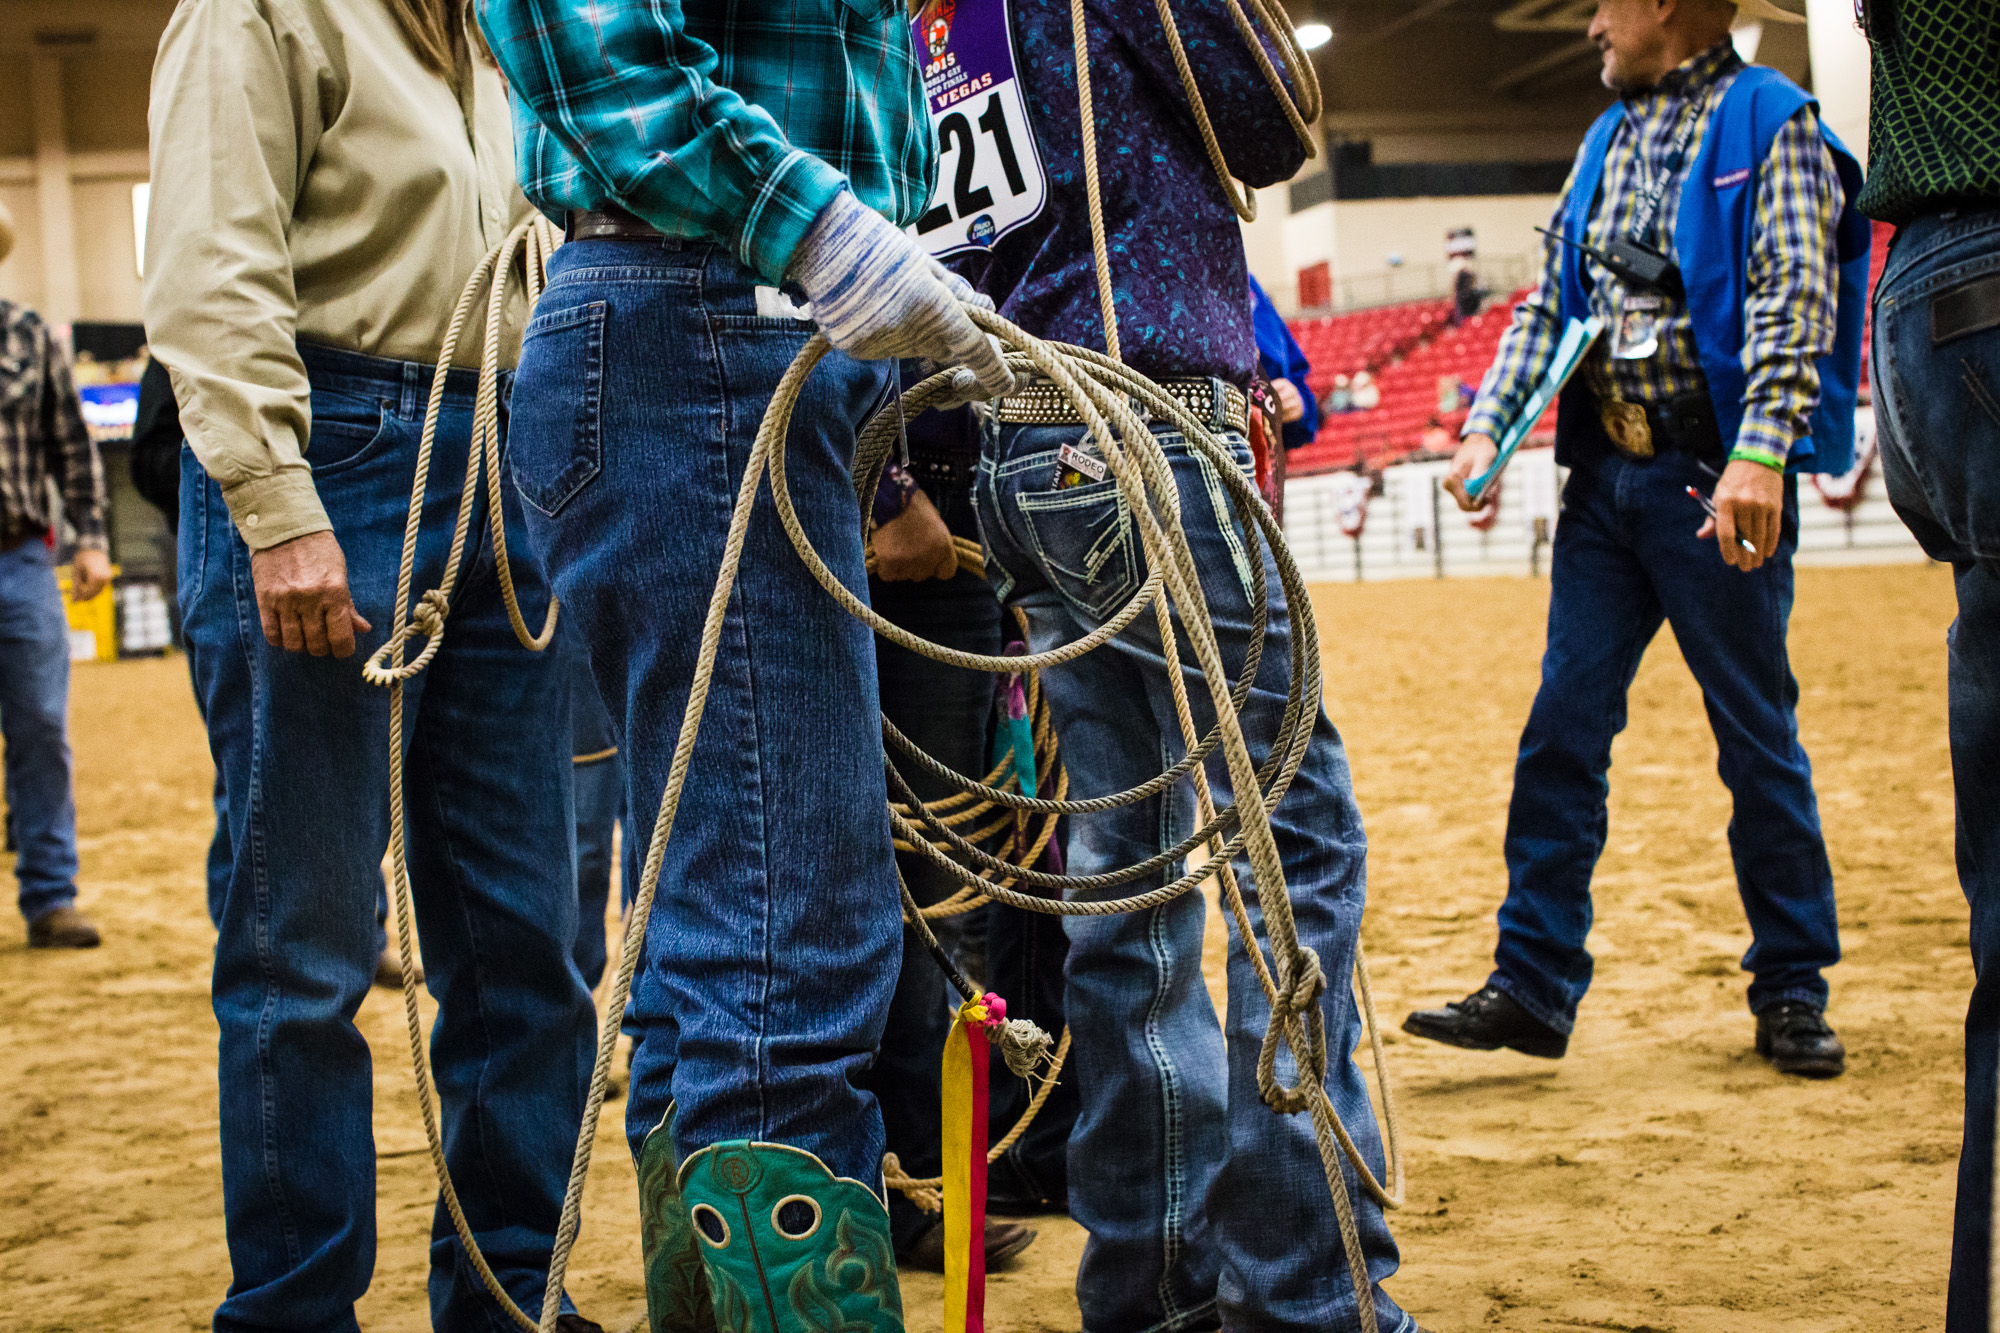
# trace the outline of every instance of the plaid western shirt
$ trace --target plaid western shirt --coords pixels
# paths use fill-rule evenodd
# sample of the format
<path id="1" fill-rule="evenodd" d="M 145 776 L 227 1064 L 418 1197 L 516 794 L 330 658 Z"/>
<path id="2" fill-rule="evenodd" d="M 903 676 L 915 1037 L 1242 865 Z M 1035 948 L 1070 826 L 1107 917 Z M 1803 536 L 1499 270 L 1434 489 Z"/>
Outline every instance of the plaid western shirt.
<path id="1" fill-rule="evenodd" d="M 1741 358 L 1747 375 L 1742 426 L 1730 454 L 1782 469 L 1794 442 L 1807 434 L 1819 391 L 1816 361 L 1832 349 L 1835 333 L 1835 233 L 1843 189 L 1811 107 L 1805 107 L 1782 126 L 1757 177 L 1745 303 L 1745 340 Z M 1698 105 L 1696 125 L 1681 165 L 1682 172 L 1696 159 L 1717 103 L 1744 64 L 1726 40 L 1673 70 L 1653 88 L 1624 98 L 1624 116 L 1611 137 L 1599 201 L 1586 229 L 1586 240 L 1600 249 L 1612 236 L 1629 234 L 1648 183 L 1665 167 L 1687 106 Z M 1593 259 L 1586 257 L 1592 313 L 1604 318 L 1607 332 L 1587 356 L 1581 372 L 1597 397 L 1655 404 L 1705 386 L 1687 307 L 1680 299 L 1661 297 L 1658 350 L 1644 359 L 1615 359 L 1610 349 L 1626 287 Z M 1518 308 L 1463 429 L 1498 437 L 1550 365 L 1561 331 L 1561 244 L 1549 238 L 1538 287 Z M 1681 191 L 1669 181 L 1650 240 L 1679 262 L 1673 236 Z M 1564 207 L 1559 206 L 1550 230 L 1562 231 Z"/>
<path id="2" fill-rule="evenodd" d="M 796 0 L 788 4 L 745 4 L 729 0 L 479 0 L 480 24 L 513 93 L 518 171 L 525 193 L 544 213 L 559 220 L 566 211 L 621 207 L 673 237 L 719 242 L 769 282 L 781 281 L 798 241 L 843 185 L 901 227 L 916 219 L 930 197 L 935 170 L 934 143 L 903 0 Z"/>
<path id="3" fill-rule="evenodd" d="M 56 517 L 50 494 L 50 478 L 57 480 L 62 496 L 62 505 L 81 547 L 106 548 L 105 491 L 100 457 L 85 425 L 67 357 L 39 316 L 25 307 L 0 299 L 0 533 L 9 543 L 53 529 Z"/>

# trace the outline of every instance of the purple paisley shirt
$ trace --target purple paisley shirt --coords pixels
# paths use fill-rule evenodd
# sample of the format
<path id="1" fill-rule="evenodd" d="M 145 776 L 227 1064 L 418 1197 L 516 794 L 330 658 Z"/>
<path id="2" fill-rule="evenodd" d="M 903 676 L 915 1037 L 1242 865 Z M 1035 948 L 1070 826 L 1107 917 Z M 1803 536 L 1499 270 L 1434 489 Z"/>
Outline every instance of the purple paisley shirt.
<path id="1" fill-rule="evenodd" d="M 1241 230 L 1210 164 L 1152 0 L 1086 0 L 1098 158 L 1122 355 L 1129 366 L 1155 379 L 1214 375 L 1242 386 L 1257 359 Z M 1003 315 L 1037 336 L 1103 350 L 1105 343 L 1094 276 L 1068 0 L 1008 0 L 1017 67 L 1049 182 L 1048 202 L 1038 219 L 1002 237 L 991 252 L 953 258 L 953 265 L 994 299 Z M 1236 28 L 1219 0 L 1173 0 L 1175 19 L 1227 163 L 1238 178 L 1261 188 L 1291 178 L 1306 155 Z"/>

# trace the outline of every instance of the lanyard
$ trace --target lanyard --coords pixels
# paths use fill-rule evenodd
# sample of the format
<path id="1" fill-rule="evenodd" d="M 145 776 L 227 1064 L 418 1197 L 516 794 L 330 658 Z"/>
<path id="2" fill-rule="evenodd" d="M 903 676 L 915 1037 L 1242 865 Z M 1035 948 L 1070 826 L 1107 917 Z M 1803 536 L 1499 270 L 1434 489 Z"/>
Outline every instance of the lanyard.
<path id="1" fill-rule="evenodd" d="M 1679 173 L 1688 148 L 1707 102 L 1706 91 L 1700 101 L 1691 101 L 1685 110 L 1663 167 L 1646 185 L 1641 192 L 1640 207 L 1630 234 L 1632 239 L 1642 241 L 1649 237 L 1667 187 Z M 1641 129 L 1636 150 L 1640 163 L 1643 167 L 1644 133 Z"/>

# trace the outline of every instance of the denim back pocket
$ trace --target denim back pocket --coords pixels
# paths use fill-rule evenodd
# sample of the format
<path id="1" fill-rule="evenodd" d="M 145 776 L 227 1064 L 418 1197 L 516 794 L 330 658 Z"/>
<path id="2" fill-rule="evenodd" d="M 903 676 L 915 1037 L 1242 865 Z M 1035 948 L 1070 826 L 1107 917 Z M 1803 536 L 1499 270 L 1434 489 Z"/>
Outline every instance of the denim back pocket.
<path id="1" fill-rule="evenodd" d="M 507 449 L 511 474 L 524 501 L 545 515 L 553 516 L 600 472 L 602 466 L 600 413 L 606 302 L 596 301 L 537 314 L 527 328 L 513 389 Z"/>
<path id="2" fill-rule="evenodd" d="M 386 401 L 342 389 L 313 389 L 310 396 L 311 420 L 305 447 L 305 458 L 315 478 L 330 477 L 363 464 L 386 448 L 394 426 Z"/>
<path id="3" fill-rule="evenodd" d="M 1913 507 L 1950 537 L 1949 543 L 1924 542 L 1933 558 L 2000 558 L 2000 326 L 1969 327 L 1963 332 L 1945 330 L 1942 342 L 1934 325 L 1933 300 L 1950 297 L 1978 282 L 2000 279 L 2000 255 L 1985 255 L 1970 262 L 1956 263 L 1886 295 L 1878 306 L 1875 331 L 1876 409 L 1889 466 L 1885 467 L 1891 498 L 1902 509 Z M 1922 488 L 1922 498 L 1900 493 L 1898 472 L 1906 468 Z"/>
<path id="4" fill-rule="evenodd" d="M 1015 498 L 1027 536 L 1048 579 L 1063 596 L 1094 619 L 1104 620 L 1130 597 L 1141 582 L 1132 519 L 1113 479 L 1059 490 L 1017 492 Z"/>

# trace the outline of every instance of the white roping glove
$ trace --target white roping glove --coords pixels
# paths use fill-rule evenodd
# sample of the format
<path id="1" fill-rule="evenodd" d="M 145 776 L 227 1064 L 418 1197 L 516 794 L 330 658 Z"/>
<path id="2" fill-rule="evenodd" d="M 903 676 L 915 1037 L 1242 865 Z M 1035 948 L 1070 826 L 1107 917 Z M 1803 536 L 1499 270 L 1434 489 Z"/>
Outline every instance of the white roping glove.
<path id="1" fill-rule="evenodd" d="M 1012 392 L 1016 384 L 996 344 L 973 323 L 960 304 L 968 300 L 992 309 L 991 303 L 921 249 L 907 235 L 844 189 L 815 221 L 796 249 L 788 274 L 808 293 L 813 317 L 833 345 L 859 359 L 920 358 L 969 367 L 986 394 L 1000 396 Z"/>

